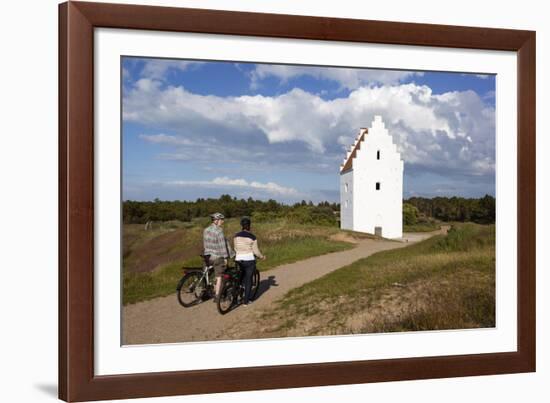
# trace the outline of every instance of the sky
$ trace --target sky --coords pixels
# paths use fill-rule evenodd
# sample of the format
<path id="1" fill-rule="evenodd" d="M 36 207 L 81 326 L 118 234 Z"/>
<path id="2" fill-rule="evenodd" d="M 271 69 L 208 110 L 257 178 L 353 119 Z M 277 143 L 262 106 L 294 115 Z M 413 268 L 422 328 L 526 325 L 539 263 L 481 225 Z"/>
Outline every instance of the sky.
<path id="1" fill-rule="evenodd" d="M 480 197 L 486 194 L 495 195 L 495 75 L 332 67 L 123 57 L 121 63 L 122 85 L 122 122 L 123 200 L 192 200 L 229 194 L 239 198 L 274 199 L 285 204 L 303 200 L 337 202 L 339 198 L 339 167 L 361 127 L 370 127 L 375 115 L 381 115 L 404 162 L 404 198 L 446 196 Z"/>

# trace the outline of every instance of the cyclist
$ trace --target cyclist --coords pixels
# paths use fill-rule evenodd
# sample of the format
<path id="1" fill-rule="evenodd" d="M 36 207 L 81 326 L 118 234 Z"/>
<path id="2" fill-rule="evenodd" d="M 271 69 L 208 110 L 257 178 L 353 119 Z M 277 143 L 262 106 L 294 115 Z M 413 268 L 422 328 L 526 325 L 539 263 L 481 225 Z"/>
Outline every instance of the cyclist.
<path id="1" fill-rule="evenodd" d="M 225 236 L 223 230 L 223 226 L 225 219 L 224 215 L 220 213 L 215 213 L 210 215 L 212 222 L 203 232 L 203 237 L 204 255 L 209 256 L 214 269 L 216 279 L 215 284 L 215 296 L 214 301 L 217 301 L 221 290 L 222 279 L 222 275 L 227 266 L 227 260 L 235 255 Z"/>
<path id="2" fill-rule="evenodd" d="M 256 269 L 256 257 L 263 259 L 267 258 L 259 249 L 256 236 L 250 231 L 251 225 L 251 219 L 248 217 L 243 217 L 240 222 L 242 230 L 234 235 L 234 246 L 236 254 L 235 260 L 240 265 L 243 275 L 243 280 L 245 291 L 243 305 L 246 306 L 250 303 L 250 295 L 252 283 L 252 277 Z"/>

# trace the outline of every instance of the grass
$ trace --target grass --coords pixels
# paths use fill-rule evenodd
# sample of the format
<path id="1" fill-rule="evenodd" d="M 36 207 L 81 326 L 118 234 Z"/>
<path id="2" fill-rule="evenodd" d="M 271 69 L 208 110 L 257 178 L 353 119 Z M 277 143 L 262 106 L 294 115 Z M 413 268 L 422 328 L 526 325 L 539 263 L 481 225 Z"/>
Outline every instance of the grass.
<path id="1" fill-rule="evenodd" d="M 152 231 L 145 231 L 143 225 L 125 225 L 124 232 L 123 289 L 123 304 L 130 304 L 174 293 L 178 281 L 182 276 L 183 268 L 201 267 L 200 253 L 202 242 L 202 230 L 207 223 L 203 220 L 192 223 L 173 222 L 157 224 Z M 267 256 L 267 260 L 258 262 L 258 270 L 265 271 L 280 265 L 324 254 L 348 249 L 354 247 L 350 243 L 329 239 L 333 235 L 339 232 L 338 228 L 310 225 L 291 224 L 282 219 L 268 223 L 259 223 L 253 227 L 253 232 L 257 235 L 262 252 Z M 239 229 L 237 220 L 227 220 L 224 231 L 228 237 Z"/>
<path id="2" fill-rule="evenodd" d="M 425 222 L 420 222 L 416 224 L 407 225 L 403 225 L 403 231 L 406 232 L 429 232 L 434 231 L 440 229 L 441 223 L 436 221 L 423 221 Z"/>
<path id="3" fill-rule="evenodd" d="M 139 273 L 124 273 L 123 278 L 123 305 L 130 304 L 172 294 L 176 291 L 176 286 L 179 280 L 182 276 L 184 272 L 182 268 L 182 262 L 175 261 L 162 266 L 153 272 Z M 186 266 L 197 267 L 201 267 L 200 256 L 186 261 Z"/>
<path id="4" fill-rule="evenodd" d="M 495 326 L 495 225 L 487 226 L 468 223 L 453 225 L 447 236 L 441 235 L 407 247 L 378 253 L 347 266 L 289 292 L 263 315 L 258 325 L 264 329 L 267 336 L 338 334 L 488 327 Z M 292 318 L 293 322 L 289 328 L 288 318 Z"/>

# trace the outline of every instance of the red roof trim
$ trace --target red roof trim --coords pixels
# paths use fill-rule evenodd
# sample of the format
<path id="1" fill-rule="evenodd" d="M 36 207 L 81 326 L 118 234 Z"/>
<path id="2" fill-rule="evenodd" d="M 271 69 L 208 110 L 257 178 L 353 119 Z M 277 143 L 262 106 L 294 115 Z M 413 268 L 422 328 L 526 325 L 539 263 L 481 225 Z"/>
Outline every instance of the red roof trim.
<path id="1" fill-rule="evenodd" d="M 364 140 L 366 134 L 368 134 L 368 129 L 365 129 L 358 140 L 349 156 L 341 167 L 340 172 L 341 173 L 342 173 L 351 169 L 352 169 L 352 162 L 356 155 L 357 150 L 359 150 L 361 144 Z"/>

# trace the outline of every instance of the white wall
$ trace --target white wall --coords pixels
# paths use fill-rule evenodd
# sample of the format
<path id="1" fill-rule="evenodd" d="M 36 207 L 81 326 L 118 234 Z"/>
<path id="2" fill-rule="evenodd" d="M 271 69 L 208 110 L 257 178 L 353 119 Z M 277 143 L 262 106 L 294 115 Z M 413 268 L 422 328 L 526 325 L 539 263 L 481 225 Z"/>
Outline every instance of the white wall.
<path id="1" fill-rule="evenodd" d="M 402 236 L 403 161 L 402 161 L 391 136 L 381 120 L 377 120 L 370 123 L 369 129 L 353 162 L 354 171 L 354 216 L 353 227 L 355 231 L 371 233 L 375 233 L 375 227 L 382 227 L 382 236 L 388 238 L 401 238 Z M 376 191 L 376 183 L 380 183 L 380 188 Z M 380 151 L 380 159 L 377 159 L 377 151 Z"/>
<path id="2" fill-rule="evenodd" d="M 2 2 L 0 36 L 2 43 L 2 61 L 0 65 L 1 106 L 0 167 L 2 182 L 0 205 L 2 213 L 1 242 L 2 259 L 1 298 L 0 366 L 2 381 L 1 400 L 8 402 L 33 402 L 54 401 L 57 375 L 57 33 L 57 0 L 29 0 L 24 2 Z M 538 212 L 537 279 L 538 373 L 528 374 L 372 384 L 224 394 L 220 395 L 164 398 L 146 400 L 138 399 L 131 402 L 197 402 L 240 403 L 247 402 L 278 403 L 287 401 L 306 402 L 436 402 L 547 402 L 549 393 L 550 365 L 549 329 L 550 321 L 550 292 L 546 289 L 550 283 L 550 248 L 544 247 L 550 242 L 544 226 L 550 223 L 549 210 L 542 207 L 549 205 L 550 161 L 541 154 L 550 147 L 550 116 L 546 112 L 549 107 L 550 35 L 549 17 L 544 2 L 529 0 L 518 2 L 484 2 L 469 0 L 458 2 L 389 0 L 372 4 L 350 0 L 332 2 L 280 0 L 241 0 L 237 1 L 209 0 L 109 0 L 113 2 L 138 3 L 357 18 L 527 29 L 537 30 L 538 148 Z"/>
<path id="3" fill-rule="evenodd" d="M 340 212 L 341 228 L 348 230 L 353 230 L 353 215 L 354 203 L 353 199 L 354 191 L 354 177 L 353 170 L 350 170 L 340 176 Z M 345 188 L 347 183 L 347 189 Z"/>

